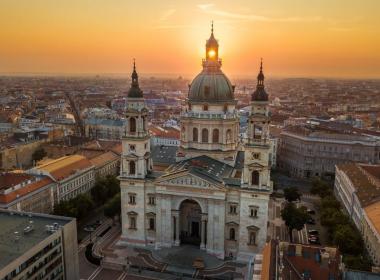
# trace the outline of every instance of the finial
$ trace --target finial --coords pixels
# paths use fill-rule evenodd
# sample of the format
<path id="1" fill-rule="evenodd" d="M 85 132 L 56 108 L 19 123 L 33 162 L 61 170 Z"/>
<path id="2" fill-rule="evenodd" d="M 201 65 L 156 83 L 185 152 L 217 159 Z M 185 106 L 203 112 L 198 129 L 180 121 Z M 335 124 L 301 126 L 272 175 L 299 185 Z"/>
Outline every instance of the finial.
<path id="1" fill-rule="evenodd" d="M 136 71 L 135 60 L 135 58 L 133 58 L 133 70 Z"/>
<path id="2" fill-rule="evenodd" d="M 213 26 L 213 21 L 212 19 L 211 28 L 211 33 L 213 34 L 214 29 Z"/>
<path id="3" fill-rule="evenodd" d="M 261 61 L 260 70 L 262 73 L 263 63 L 263 58 L 261 56 Z"/>

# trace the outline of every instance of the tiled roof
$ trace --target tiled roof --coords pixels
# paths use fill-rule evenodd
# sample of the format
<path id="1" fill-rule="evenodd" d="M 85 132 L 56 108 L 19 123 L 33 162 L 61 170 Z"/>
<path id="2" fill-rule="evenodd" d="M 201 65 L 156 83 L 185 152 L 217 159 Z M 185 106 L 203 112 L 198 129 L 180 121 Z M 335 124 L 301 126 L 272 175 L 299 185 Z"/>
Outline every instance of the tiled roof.
<path id="1" fill-rule="evenodd" d="M 15 200 L 39 189 L 52 183 L 54 182 L 48 177 L 44 176 L 42 179 L 35 181 L 20 188 L 7 194 L 0 194 L 0 203 L 2 203 L 7 204 Z"/>
<path id="2" fill-rule="evenodd" d="M 376 230 L 379 235 L 380 233 L 380 201 L 377 202 L 372 204 L 364 208 L 364 210 L 367 216 Z"/>
<path id="3" fill-rule="evenodd" d="M 163 138 L 178 139 L 179 141 L 180 137 L 180 131 L 177 129 L 170 127 L 166 127 L 164 128 L 156 126 L 153 126 L 149 128 L 150 133 L 154 136 Z"/>
<path id="4" fill-rule="evenodd" d="M 362 164 L 354 163 L 350 163 L 344 164 L 337 165 L 337 168 L 345 173 L 352 183 L 356 190 L 356 194 L 363 208 L 375 202 L 380 200 L 380 183 L 375 181 L 371 177 L 372 174 L 377 174 L 380 170 L 380 165 L 372 166 Z"/>
<path id="5" fill-rule="evenodd" d="M 120 158 L 114 152 L 110 151 L 105 153 L 104 153 L 91 159 L 90 160 L 91 164 L 95 166 L 96 167 L 100 167 L 111 162 L 118 160 Z"/>
<path id="6" fill-rule="evenodd" d="M 70 155 L 72 156 L 67 156 L 42 164 L 44 165 L 38 165 L 36 169 L 42 170 L 48 172 L 55 180 L 60 181 L 71 175 L 75 173 L 79 170 L 83 170 L 91 167 L 92 165 L 88 159 L 83 156 L 79 155 Z"/>
<path id="7" fill-rule="evenodd" d="M 0 190 L 9 188 L 17 185 L 25 181 L 34 179 L 34 176 L 28 174 L 12 173 L 0 173 Z"/>
<path id="8" fill-rule="evenodd" d="M 174 164 L 176 161 L 176 155 L 178 148 L 179 147 L 173 146 L 166 146 L 158 145 L 152 147 L 152 151 L 151 152 L 153 163 L 157 165 L 158 164 L 163 164 L 167 165 Z"/>

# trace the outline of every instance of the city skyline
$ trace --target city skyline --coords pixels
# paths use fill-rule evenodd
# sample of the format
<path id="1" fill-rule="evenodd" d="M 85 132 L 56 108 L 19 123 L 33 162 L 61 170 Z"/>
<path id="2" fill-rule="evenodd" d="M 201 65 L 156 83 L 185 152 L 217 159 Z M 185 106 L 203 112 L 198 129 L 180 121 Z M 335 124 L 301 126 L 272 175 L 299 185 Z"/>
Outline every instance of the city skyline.
<path id="1" fill-rule="evenodd" d="M 348 0 L 343 7 L 340 1 L 319 1 L 313 4 L 303 0 L 293 1 L 236 1 L 232 4 L 228 1 L 198 1 L 193 3 L 165 1 L 156 2 L 150 1 L 128 3 L 124 1 L 76 1 L 54 2 L 39 0 L 32 4 L 27 1 L 2 1 L 0 17 L 2 43 L 0 47 L 0 74 L 42 73 L 47 74 L 124 74 L 130 71 L 133 57 L 137 60 L 139 72 L 143 74 L 172 75 L 190 77 L 199 71 L 204 53 L 203 48 L 210 31 L 210 24 L 213 19 L 215 27 L 215 36 L 219 41 L 224 71 L 232 77 L 255 77 L 260 57 L 264 58 L 266 68 L 272 77 L 305 77 L 380 78 L 380 55 L 377 51 L 380 47 L 379 20 L 376 13 L 380 4 L 373 0 L 368 0 L 363 3 Z"/>

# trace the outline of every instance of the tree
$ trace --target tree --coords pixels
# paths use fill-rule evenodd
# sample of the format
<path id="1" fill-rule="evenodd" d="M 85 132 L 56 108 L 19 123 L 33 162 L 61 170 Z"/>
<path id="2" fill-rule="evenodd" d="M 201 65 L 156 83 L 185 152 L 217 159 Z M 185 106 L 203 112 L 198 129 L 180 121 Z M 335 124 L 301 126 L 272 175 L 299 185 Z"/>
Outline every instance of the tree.
<path id="1" fill-rule="evenodd" d="M 35 150 L 32 155 L 32 160 L 34 161 L 38 161 L 42 159 L 47 155 L 46 151 L 42 148 L 39 148 Z"/>
<path id="2" fill-rule="evenodd" d="M 94 203 L 91 197 L 88 193 L 84 194 L 80 194 L 72 200 L 76 210 L 76 218 L 81 219 L 87 215 L 93 208 L 94 207 Z"/>
<path id="3" fill-rule="evenodd" d="M 343 254 L 347 254 L 358 255 L 362 253 L 363 251 L 363 241 L 360 235 L 351 224 L 345 224 L 343 225 L 338 225 L 333 235 L 333 240 L 335 245 L 337 245 L 340 250 Z"/>
<path id="4" fill-rule="evenodd" d="M 340 203 L 337 200 L 334 196 L 330 195 L 328 196 L 326 196 L 321 199 L 321 208 L 324 209 L 329 208 L 338 209 L 338 211 L 341 207 Z"/>
<path id="5" fill-rule="evenodd" d="M 105 216 L 113 219 L 116 216 L 120 216 L 121 212 L 121 195 L 122 194 L 118 193 L 109 201 L 106 204 L 104 208 L 104 214 Z"/>
<path id="6" fill-rule="evenodd" d="M 116 176 L 112 175 L 107 175 L 106 178 L 107 194 L 108 198 L 112 198 L 113 197 L 118 193 L 120 192 L 120 182 L 117 178 Z"/>
<path id="7" fill-rule="evenodd" d="M 301 194 L 296 187 L 289 187 L 284 189 L 284 193 L 285 199 L 289 202 L 293 202 L 301 199 Z"/>
<path id="8" fill-rule="evenodd" d="M 105 203 L 108 198 L 108 192 L 106 186 L 105 180 L 102 178 L 103 179 L 98 179 L 95 183 L 94 187 L 91 190 L 91 195 L 94 201 L 97 205 L 101 205 Z"/>
<path id="9" fill-rule="evenodd" d="M 314 178 L 312 182 L 312 187 L 310 191 L 311 193 L 315 195 L 319 195 L 322 198 L 329 195 L 332 195 L 332 191 L 331 189 L 326 182 L 323 181 L 318 178 Z"/>
<path id="10" fill-rule="evenodd" d="M 297 231 L 302 230 L 305 224 L 310 217 L 306 210 L 306 208 L 304 207 L 297 208 L 293 203 L 288 203 L 285 207 L 281 212 L 281 216 L 285 223 L 288 228 L 289 232 L 290 241 L 293 242 L 293 238 L 292 233 L 293 229 L 296 229 Z"/>
<path id="11" fill-rule="evenodd" d="M 323 226 L 327 226 L 332 232 L 334 230 L 336 226 L 341 225 L 348 224 L 349 222 L 349 218 L 341 211 L 337 209 L 333 208 L 322 208 L 321 213 L 321 223 Z"/>
<path id="12" fill-rule="evenodd" d="M 371 271 L 371 261 L 368 256 L 364 255 L 344 255 L 343 257 L 343 261 L 348 268 L 354 270 L 367 271 Z"/>

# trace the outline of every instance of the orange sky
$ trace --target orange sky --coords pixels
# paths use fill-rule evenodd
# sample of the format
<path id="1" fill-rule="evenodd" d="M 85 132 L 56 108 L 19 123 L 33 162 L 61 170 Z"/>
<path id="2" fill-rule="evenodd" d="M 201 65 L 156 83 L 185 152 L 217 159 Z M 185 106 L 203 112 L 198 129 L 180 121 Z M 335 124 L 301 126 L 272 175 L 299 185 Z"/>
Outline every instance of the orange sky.
<path id="1" fill-rule="evenodd" d="M 264 58 L 265 70 L 268 77 L 289 76 L 359 77 L 380 77 L 380 0 L 238 0 L 230 1 L 140 0 L 1 0 L 0 5 L 0 73 L 130 73 L 132 58 L 136 58 L 139 72 L 144 74 L 172 74 L 192 77 L 199 71 L 205 40 L 209 37 L 211 20 L 215 21 L 215 35 L 219 41 L 224 71 L 232 77 L 256 75 L 260 56 Z"/>

